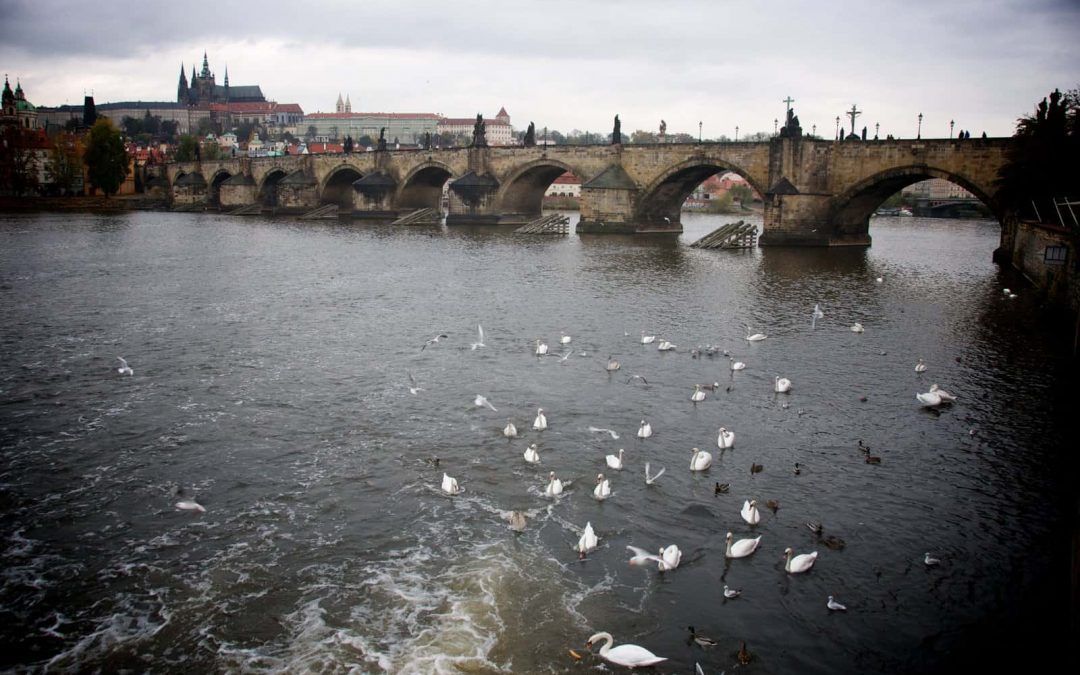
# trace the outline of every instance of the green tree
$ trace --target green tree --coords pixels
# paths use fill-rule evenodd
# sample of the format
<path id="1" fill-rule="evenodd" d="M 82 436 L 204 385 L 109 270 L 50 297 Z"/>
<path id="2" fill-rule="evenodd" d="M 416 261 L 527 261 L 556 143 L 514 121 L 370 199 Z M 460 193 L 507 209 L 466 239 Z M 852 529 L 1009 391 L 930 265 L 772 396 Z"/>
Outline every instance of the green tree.
<path id="1" fill-rule="evenodd" d="M 0 194 L 5 192 L 17 196 L 22 195 L 37 187 L 37 161 L 30 142 L 29 134 L 16 125 L 5 125 L 0 140 Z"/>
<path id="2" fill-rule="evenodd" d="M 88 177 L 91 185 L 102 190 L 107 196 L 117 193 L 129 170 L 128 156 L 120 133 L 108 118 L 101 117 L 95 122 L 87 138 L 84 160 L 88 168 Z"/>
<path id="3" fill-rule="evenodd" d="M 206 160 L 216 160 L 224 158 L 224 154 L 219 144 L 215 141 L 206 141 L 201 144 L 201 159 Z"/>
<path id="4" fill-rule="evenodd" d="M 76 139 L 73 135 L 61 134 L 54 138 L 50 152 L 50 156 L 45 168 L 47 180 L 61 194 L 67 194 L 72 190 L 81 174 L 81 162 L 79 158 L 79 147 Z"/>
<path id="5" fill-rule="evenodd" d="M 656 133 L 642 130 L 635 130 L 630 137 L 630 142 L 636 144 L 650 144 L 655 143 L 658 141 Z"/>
<path id="6" fill-rule="evenodd" d="M 737 184 L 732 186 L 728 193 L 734 201 L 737 201 L 744 208 L 748 208 L 747 204 L 753 202 L 753 192 L 751 188 L 744 184 Z"/>
<path id="7" fill-rule="evenodd" d="M 1056 212 L 1051 200 L 1079 196 L 1080 188 L 1080 97 L 1076 90 L 1064 95 L 1056 90 L 1039 103 L 1033 116 L 1025 116 L 1019 120 L 1012 144 L 1006 153 L 1006 163 L 1000 168 L 997 184 L 999 188 L 998 196 L 1003 205 L 1018 212 L 1024 217 L 1051 219 Z"/>
<path id="8" fill-rule="evenodd" d="M 194 161 L 196 157 L 196 150 L 198 143 L 193 136 L 184 134 L 180 137 L 175 156 L 175 161 L 181 162 Z"/>

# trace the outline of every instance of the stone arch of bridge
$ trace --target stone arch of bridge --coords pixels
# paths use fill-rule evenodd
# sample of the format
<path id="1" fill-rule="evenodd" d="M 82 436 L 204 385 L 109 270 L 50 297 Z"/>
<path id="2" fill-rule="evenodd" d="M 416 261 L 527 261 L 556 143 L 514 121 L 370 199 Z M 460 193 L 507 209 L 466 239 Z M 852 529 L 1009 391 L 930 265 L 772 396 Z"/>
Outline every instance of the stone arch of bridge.
<path id="1" fill-rule="evenodd" d="M 335 204 L 345 211 L 351 211 L 354 207 L 354 198 L 355 192 L 351 184 L 364 176 L 356 167 L 349 164 L 342 164 L 330 170 L 317 190 L 322 204 Z"/>
<path id="2" fill-rule="evenodd" d="M 723 172 L 732 172 L 745 179 L 759 195 L 765 195 L 766 187 L 762 185 L 748 172 L 738 165 L 713 158 L 692 158 L 668 168 L 650 184 L 643 189 L 637 205 L 635 220 L 645 223 L 669 220 L 676 223 L 679 219 L 682 205 L 699 185 L 713 175 Z"/>
<path id="3" fill-rule="evenodd" d="M 874 211 L 892 195 L 913 184 L 933 178 L 943 179 L 955 184 L 971 193 L 989 208 L 999 223 L 1003 221 L 1003 213 L 993 194 L 986 188 L 960 174 L 940 168 L 923 165 L 913 165 L 901 167 L 895 167 L 875 174 L 860 181 L 833 198 L 830 213 L 829 222 L 835 235 L 868 234 L 869 220 Z"/>
<path id="4" fill-rule="evenodd" d="M 282 167 L 275 167 L 265 172 L 259 184 L 259 188 L 257 194 L 258 201 L 265 206 L 277 206 L 278 192 L 278 182 L 288 174 Z"/>
<path id="5" fill-rule="evenodd" d="M 213 175 L 209 183 L 207 198 L 209 203 L 214 206 L 220 206 L 220 187 L 222 183 L 233 175 L 224 168 L 220 168 Z"/>
<path id="6" fill-rule="evenodd" d="M 442 200 L 443 187 L 447 181 L 454 177 L 453 172 L 450 167 L 441 162 L 427 161 L 413 168 L 404 178 L 398 188 L 395 204 L 403 208 L 439 208 Z"/>
<path id="7" fill-rule="evenodd" d="M 530 162 L 515 169 L 503 182 L 499 189 L 496 202 L 500 212 L 533 215 L 539 215 L 542 210 L 543 198 L 547 189 L 558 177 L 567 172 L 575 173 L 583 182 L 589 178 L 568 164 L 554 159 L 544 158 Z"/>

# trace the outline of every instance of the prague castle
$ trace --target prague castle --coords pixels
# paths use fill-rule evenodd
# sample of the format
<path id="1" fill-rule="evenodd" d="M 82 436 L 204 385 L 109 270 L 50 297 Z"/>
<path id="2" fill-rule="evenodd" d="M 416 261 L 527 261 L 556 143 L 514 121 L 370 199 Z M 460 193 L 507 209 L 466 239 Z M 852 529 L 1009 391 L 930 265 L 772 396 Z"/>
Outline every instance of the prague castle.
<path id="1" fill-rule="evenodd" d="M 227 66 L 225 71 L 223 85 L 216 85 L 215 76 L 210 70 L 205 51 L 201 71 L 197 75 L 193 64 L 190 83 L 189 85 L 183 65 L 181 65 L 177 94 L 177 103 L 194 106 L 207 106 L 212 103 L 238 103 L 267 102 L 260 87 L 256 85 L 230 87 Z"/>

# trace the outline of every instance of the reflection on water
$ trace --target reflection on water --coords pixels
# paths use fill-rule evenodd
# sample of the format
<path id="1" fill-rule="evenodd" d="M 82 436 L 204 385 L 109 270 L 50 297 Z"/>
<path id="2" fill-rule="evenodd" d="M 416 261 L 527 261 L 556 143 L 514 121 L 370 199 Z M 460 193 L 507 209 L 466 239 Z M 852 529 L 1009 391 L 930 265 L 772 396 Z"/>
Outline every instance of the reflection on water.
<path id="1" fill-rule="evenodd" d="M 3 667 L 16 669 L 466 672 L 562 672 L 599 663 L 568 656 L 600 629 L 669 658 L 659 672 L 730 671 L 745 639 L 757 672 L 944 672 L 962 664 L 1042 663 L 1060 655 L 1067 608 L 1070 413 L 1066 350 L 1028 286 L 989 262 L 1000 232 L 994 222 L 880 218 L 871 221 L 872 248 L 701 251 L 687 245 L 732 218 L 686 214 L 680 237 L 528 237 L 506 228 L 391 227 L 380 224 L 138 213 L 115 216 L 21 216 L 0 218 L 0 448 Z M 627 544 L 655 550 L 674 542 L 684 551 L 679 569 L 665 573 L 628 565 Z M 759 551 L 745 560 L 725 561 L 724 533 L 763 537 Z M 958 404 L 936 411 L 922 410 L 913 397 L 934 382 L 958 395 Z M 811 573 L 785 575 L 782 552 L 820 552 Z M 778 502 L 752 529 L 738 515 L 744 499 Z M 588 521 L 601 545 L 582 562 L 572 549 Z M 704 475 L 688 471 L 693 446 L 712 451 L 715 465 Z M 748 367 L 733 376 L 726 356 L 691 356 L 708 345 L 727 350 Z M 686 644 L 688 624 L 721 643 L 708 651 Z M 612 498 L 598 503 L 590 494 L 599 470 L 612 481 Z M 549 470 L 570 484 L 562 498 L 542 496 Z M 443 471 L 459 479 L 465 494 L 451 499 L 438 490 Z M 679 346 L 669 354 L 639 343 L 643 330 Z M 719 425 L 736 431 L 737 447 L 721 452 L 715 443 Z M 528 514 L 526 531 L 515 536 L 505 520 L 513 509 Z M 688 399 L 695 383 L 720 384 L 696 406 Z M 644 463 L 668 469 L 656 485 L 644 485 Z M 627 468 L 609 471 L 603 457 L 624 448 Z M 197 498 L 206 514 L 176 511 L 180 498 Z M 1040 643 L 1035 656 L 987 646 Z M 528 429 L 539 406 L 551 424 L 543 433 Z M 856 444 L 861 438 L 882 461 L 867 465 Z M 777 375 L 795 383 L 787 396 L 772 393 Z M 509 417 L 522 433 L 510 442 L 499 433 Z M 529 443 L 538 444 L 539 467 L 521 459 Z M 643 418 L 656 430 L 648 441 L 633 435 Z M 829 614 L 828 594 L 849 606 L 847 614 Z M 551 357 L 532 356 L 537 338 L 551 344 Z M 127 357 L 136 374 L 119 376 L 116 356 Z M 472 405 L 477 393 L 490 398 L 498 413 Z M 742 598 L 725 600 L 723 584 L 743 589 Z M 932 570 L 921 562 L 927 550 L 943 561 Z M 1015 302 L 1002 297 L 1001 286 L 1021 289 Z M 770 336 L 748 344 L 746 326 Z M 480 323 L 487 347 L 471 350 Z M 610 355 L 623 364 L 616 374 L 604 370 Z M 826 535 L 843 539 L 843 549 L 825 547 Z M 810 328 L 815 303 L 826 315 Z M 822 539 L 805 525 L 823 523 Z"/>

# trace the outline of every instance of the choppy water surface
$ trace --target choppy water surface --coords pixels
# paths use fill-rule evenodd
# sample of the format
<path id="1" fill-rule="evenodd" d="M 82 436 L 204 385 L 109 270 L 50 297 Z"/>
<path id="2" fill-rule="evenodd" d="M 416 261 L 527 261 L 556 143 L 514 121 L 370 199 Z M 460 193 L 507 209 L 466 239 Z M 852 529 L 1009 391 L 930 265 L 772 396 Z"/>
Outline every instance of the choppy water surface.
<path id="1" fill-rule="evenodd" d="M 603 629 L 669 658 L 660 672 L 733 670 L 741 640 L 755 656 L 745 672 L 893 673 L 946 670 L 975 661 L 1029 663 L 1061 654 L 1067 596 L 1069 477 L 1064 453 L 1076 402 L 1067 395 L 1063 341 L 1047 334 L 1049 318 L 1026 284 L 990 263 L 1000 230 L 995 222 L 876 218 L 871 249 L 700 251 L 686 245 L 725 220 L 689 215 L 681 240 L 609 237 L 521 237 L 505 229 L 444 229 L 136 213 L 117 216 L 9 216 L 0 218 L 0 440 L 3 462 L 0 478 L 0 669 L 65 671 L 561 672 L 595 667 L 597 659 L 572 660 L 590 634 Z M 678 543 L 684 562 L 673 572 L 629 566 L 626 544 L 655 549 Z M 937 414 L 920 409 L 913 395 L 937 382 L 960 401 Z M 764 537 L 749 559 L 724 562 L 724 533 Z M 785 575 L 781 553 L 787 547 L 820 555 L 809 574 Z M 732 378 L 726 357 L 692 359 L 689 349 L 709 343 L 730 351 L 748 367 Z M 738 515 L 746 498 L 780 502 L 752 529 Z M 589 521 L 601 545 L 582 562 L 571 549 Z M 687 468 L 694 445 L 714 453 L 715 465 L 702 475 Z M 573 484 L 559 500 L 542 496 L 549 470 Z M 610 476 L 615 494 L 602 504 L 591 497 L 597 471 Z M 833 551 L 804 526 L 815 520 L 847 546 Z M 721 643 L 708 651 L 685 643 L 690 624 Z M 670 354 L 639 344 L 642 330 L 676 343 Z M 504 519 L 512 509 L 529 514 L 527 531 L 514 536 Z M 722 424 L 738 434 L 735 449 L 719 452 L 715 433 Z M 437 489 L 445 470 L 466 490 L 452 499 Z M 721 385 L 697 406 L 689 400 L 694 382 Z M 626 470 L 609 471 L 603 456 L 625 448 Z M 668 471 L 653 487 L 643 483 L 645 461 Z M 847 614 L 831 614 L 824 605 L 830 593 L 849 606 Z M 200 501 L 205 515 L 174 509 L 183 497 Z M 547 341 L 561 358 L 533 356 L 536 339 Z M 529 429 L 538 406 L 551 425 L 542 434 Z M 771 392 L 777 374 L 795 383 L 788 396 Z M 528 466 L 521 453 L 535 441 L 543 463 Z M 654 438 L 634 438 L 640 419 L 652 422 Z M 500 434 L 509 417 L 522 433 L 510 442 Z M 117 355 L 128 358 L 135 376 L 117 374 Z M 486 347 L 471 351 L 478 323 L 484 326 Z M 1033 635 L 1040 638 L 1035 654 L 1015 653 Z M 476 393 L 487 396 L 499 412 L 474 407 Z M 743 597 L 725 602 L 723 584 L 743 589 Z M 859 438 L 883 461 L 865 464 Z M 746 343 L 744 323 L 769 339 Z M 603 369 L 610 354 L 623 364 L 613 376 Z M 921 562 L 928 551 L 942 560 L 933 570 Z M 810 329 L 814 303 L 826 314 Z M 443 331 L 448 337 L 422 350 L 426 340 Z M 409 394 L 409 371 L 423 391 Z"/>

